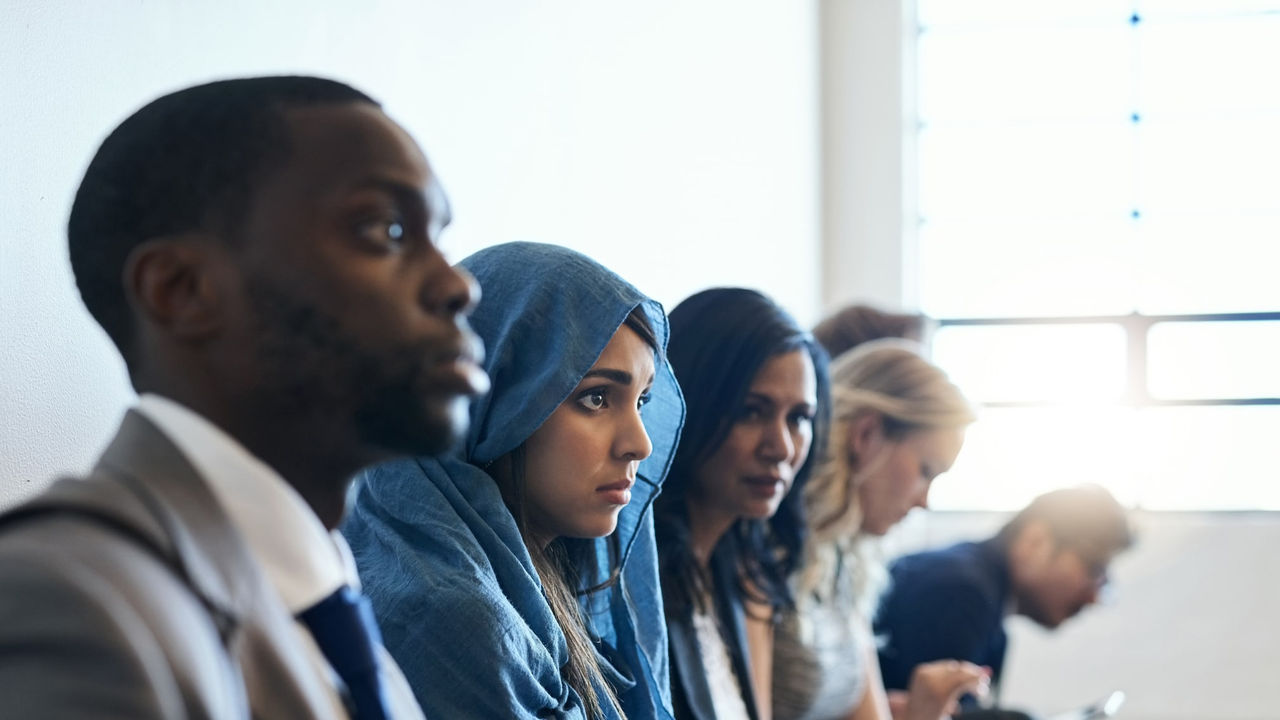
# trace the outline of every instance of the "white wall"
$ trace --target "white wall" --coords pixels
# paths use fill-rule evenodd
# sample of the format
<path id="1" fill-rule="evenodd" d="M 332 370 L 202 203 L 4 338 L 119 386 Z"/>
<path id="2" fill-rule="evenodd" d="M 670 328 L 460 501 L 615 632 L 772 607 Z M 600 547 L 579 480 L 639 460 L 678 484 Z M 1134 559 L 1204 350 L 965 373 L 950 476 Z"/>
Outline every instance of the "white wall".
<path id="1" fill-rule="evenodd" d="M 882 307 L 912 309 L 918 307 L 918 289 L 915 285 L 915 134 L 902 132 L 914 120 L 915 3 L 877 0 L 820 0 L 818 6 L 820 33 L 820 65 L 823 291 L 824 310 L 832 311 L 854 302 L 868 302 Z"/>
<path id="2" fill-rule="evenodd" d="M 64 224 L 78 178 L 100 139 L 130 112 L 162 92 L 216 77 L 291 72 L 328 75 L 351 82 L 377 97 L 424 145 L 452 199 L 455 221 L 443 244 L 456 260 L 485 245 L 519 239 L 561 243 L 594 256 L 670 307 L 696 289 L 721 284 L 756 286 L 774 295 L 806 324 L 818 318 L 817 21 L 812 3 L 656 0 L 639 6 L 586 0 L 449 2 L 444 0 L 361 2 L 172 2 L 168 0 L 4 0 L 0 7 L 0 325 L 0 507 L 40 489 L 54 473 L 85 470 L 133 397 L 117 355 L 78 301 L 66 258 Z"/>

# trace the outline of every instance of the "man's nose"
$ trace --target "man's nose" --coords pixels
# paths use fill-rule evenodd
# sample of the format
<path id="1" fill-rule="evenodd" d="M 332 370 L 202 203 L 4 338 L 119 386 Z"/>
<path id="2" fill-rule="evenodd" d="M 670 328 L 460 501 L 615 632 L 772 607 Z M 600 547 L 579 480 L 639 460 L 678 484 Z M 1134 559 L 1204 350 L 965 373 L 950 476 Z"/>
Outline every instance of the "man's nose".
<path id="1" fill-rule="evenodd" d="M 456 266 L 450 266 L 441 255 L 438 260 L 440 267 L 428 275 L 423 290 L 423 304 L 433 314 L 449 317 L 463 316 L 469 314 L 480 300 L 481 289 L 474 277 L 466 269 Z"/>

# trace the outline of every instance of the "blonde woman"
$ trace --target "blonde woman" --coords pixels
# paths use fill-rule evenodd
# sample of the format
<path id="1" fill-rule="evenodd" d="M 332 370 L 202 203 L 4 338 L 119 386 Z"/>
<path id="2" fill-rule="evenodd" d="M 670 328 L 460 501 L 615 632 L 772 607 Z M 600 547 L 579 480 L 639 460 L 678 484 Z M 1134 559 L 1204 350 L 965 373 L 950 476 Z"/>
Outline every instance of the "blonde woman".
<path id="1" fill-rule="evenodd" d="M 775 636 L 772 697 L 773 720 L 887 720 L 891 713 L 879 672 L 869 623 L 887 572 L 875 551 L 875 542 L 915 507 L 926 507 L 931 481 L 951 467 L 963 444 L 965 429 L 975 418 L 972 406 L 942 371 L 922 357 L 920 345 L 907 340 L 887 339 L 865 343 L 835 359 L 831 367 L 832 406 L 831 433 L 822 461 L 804 492 L 810 534 L 802 566 L 793 579 L 797 608 L 783 614 Z M 985 691 L 986 670 L 970 663 L 945 661 L 921 666 L 892 715 L 901 720 L 937 720 L 950 712 L 960 694 Z"/>

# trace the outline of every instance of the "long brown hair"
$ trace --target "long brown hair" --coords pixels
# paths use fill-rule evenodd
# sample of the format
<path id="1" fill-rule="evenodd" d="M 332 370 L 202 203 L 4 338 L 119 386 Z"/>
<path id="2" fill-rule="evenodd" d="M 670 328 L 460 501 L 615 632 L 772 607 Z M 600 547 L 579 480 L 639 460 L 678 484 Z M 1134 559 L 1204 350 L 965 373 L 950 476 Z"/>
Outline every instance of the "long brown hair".
<path id="1" fill-rule="evenodd" d="M 542 584 L 544 597 L 566 640 L 569 658 L 562 670 L 566 681 L 582 698 L 588 718 L 602 718 L 605 704 L 611 705 L 620 717 L 625 717 L 612 687 L 604 678 L 578 602 L 578 596 L 596 592 L 612 585 L 620 571 L 616 541 L 610 543 L 610 568 L 605 580 L 583 589 L 583 569 L 595 565 L 595 545 L 593 541 L 569 538 L 556 538 L 545 546 L 531 536 L 527 518 L 525 462 L 525 448 L 523 444 L 495 462 L 494 469 L 505 502 L 513 515 Z M 657 353 L 658 347 L 656 336 L 641 307 L 636 306 L 622 324 L 633 331 Z M 597 685 L 603 689 L 604 698 L 596 690 Z"/>

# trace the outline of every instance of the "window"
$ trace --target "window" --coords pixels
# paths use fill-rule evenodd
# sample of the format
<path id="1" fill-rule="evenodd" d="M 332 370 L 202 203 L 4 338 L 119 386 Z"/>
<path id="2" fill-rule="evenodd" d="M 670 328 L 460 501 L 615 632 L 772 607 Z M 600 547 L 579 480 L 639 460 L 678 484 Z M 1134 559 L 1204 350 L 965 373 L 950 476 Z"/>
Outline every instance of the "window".
<path id="1" fill-rule="evenodd" d="M 1123 502 L 1152 509 L 1280 509 L 1280 467 L 1271 448 L 1280 442 L 1280 85 L 1280 1 L 1170 0 L 1139 4 L 1097 0 L 1033 3 L 991 0 L 919 0 L 917 48 L 918 274 L 922 308 L 941 322 L 933 341 L 934 357 L 985 409 L 954 469 L 932 494 L 936 507 L 1013 509 L 1050 487 L 1096 481 L 1112 489 Z"/>

